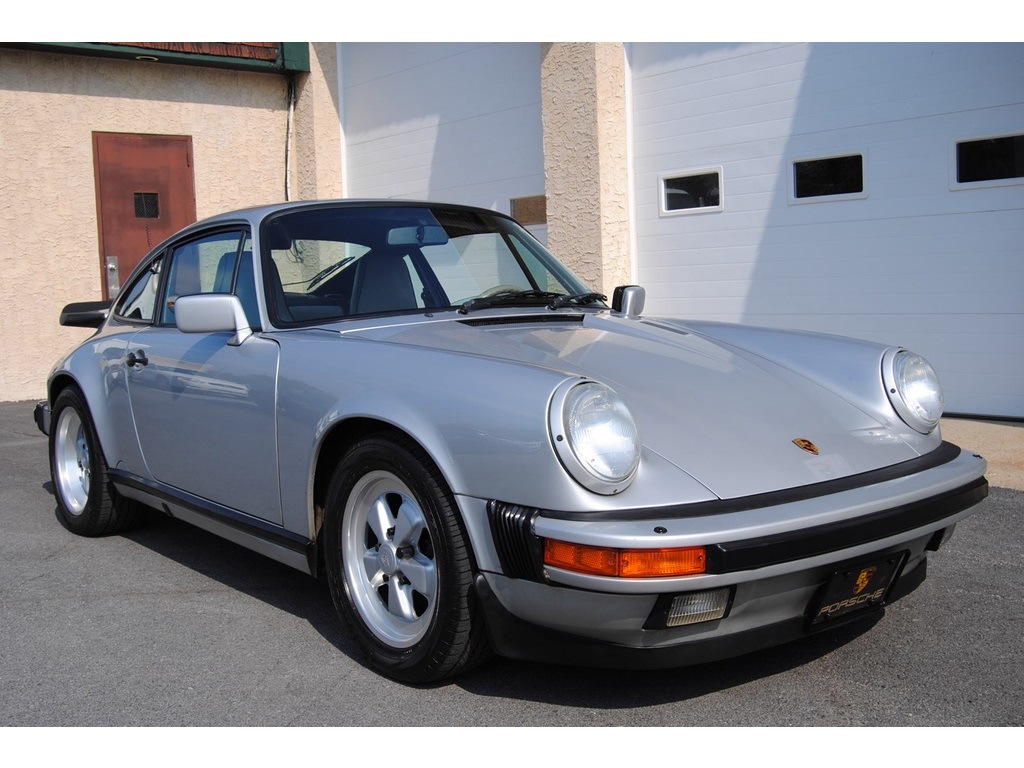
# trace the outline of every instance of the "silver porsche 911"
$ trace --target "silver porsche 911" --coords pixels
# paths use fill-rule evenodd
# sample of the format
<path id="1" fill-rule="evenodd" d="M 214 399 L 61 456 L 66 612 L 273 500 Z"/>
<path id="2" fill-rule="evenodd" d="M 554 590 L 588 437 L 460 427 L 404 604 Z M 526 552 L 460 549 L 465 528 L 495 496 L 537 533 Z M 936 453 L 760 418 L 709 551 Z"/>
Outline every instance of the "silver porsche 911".
<path id="1" fill-rule="evenodd" d="M 643 288 L 623 285 L 609 301 L 582 283 L 516 222 L 499 213 L 461 206 L 383 200 L 280 204 L 225 214 L 190 226 L 151 251 L 113 302 L 68 304 L 60 322 L 98 330 L 54 367 L 34 418 L 48 437 L 58 514 L 70 531 L 92 537 L 131 526 L 145 504 L 315 576 L 325 575 L 338 611 L 374 668 L 396 679 L 420 683 L 465 672 L 494 653 L 515 658 L 648 669 L 697 663 L 745 653 L 873 614 L 922 583 L 928 558 L 987 492 L 984 459 L 940 439 L 941 389 L 930 364 L 909 350 L 832 336 L 645 316 Z"/>

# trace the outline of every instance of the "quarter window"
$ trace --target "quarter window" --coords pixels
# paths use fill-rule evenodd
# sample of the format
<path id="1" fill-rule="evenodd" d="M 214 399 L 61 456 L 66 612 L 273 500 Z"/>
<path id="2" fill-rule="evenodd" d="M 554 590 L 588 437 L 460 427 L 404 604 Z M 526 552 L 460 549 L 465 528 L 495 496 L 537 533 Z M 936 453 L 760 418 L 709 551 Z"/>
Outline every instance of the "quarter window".
<path id="1" fill-rule="evenodd" d="M 151 323 L 154 319 L 162 262 L 162 257 L 157 257 L 149 266 L 135 281 L 125 293 L 115 309 L 115 315 L 128 320 Z"/>

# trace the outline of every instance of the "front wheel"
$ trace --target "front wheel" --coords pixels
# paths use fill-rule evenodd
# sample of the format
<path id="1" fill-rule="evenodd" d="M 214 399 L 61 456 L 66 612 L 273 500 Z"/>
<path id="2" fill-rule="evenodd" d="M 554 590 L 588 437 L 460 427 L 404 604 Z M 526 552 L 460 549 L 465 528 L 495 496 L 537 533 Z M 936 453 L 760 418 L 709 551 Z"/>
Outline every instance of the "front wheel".
<path id="1" fill-rule="evenodd" d="M 49 440 L 51 471 L 59 518 L 68 529 L 83 536 L 98 536 L 117 532 L 134 524 L 138 514 L 139 503 L 119 496 L 108 478 L 108 468 L 85 399 L 79 390 L 69 387 L 61 392 L 54 402 Z"/>
<path id="2" fill-rule="evenodd" d="M 390 677 L 408 682 L 429 682 L 464 672 L 483 661 L 489 654 L 489 647 L 472 600 L 472 573 L 469 551 L 459 524 L 453 499 L 440 473 L 416 443 L 398 436 L 374 436 L 354 445 L 336 469 L 328 493 L 325 530 L 327 575 L 334 603 L 372 665 Z"/>

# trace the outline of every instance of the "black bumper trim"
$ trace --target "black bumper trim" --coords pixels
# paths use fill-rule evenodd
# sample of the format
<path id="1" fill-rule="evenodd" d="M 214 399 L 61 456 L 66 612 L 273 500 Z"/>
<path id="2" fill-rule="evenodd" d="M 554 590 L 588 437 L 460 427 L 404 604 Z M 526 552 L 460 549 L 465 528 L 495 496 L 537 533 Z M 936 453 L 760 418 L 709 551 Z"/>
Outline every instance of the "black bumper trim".
<path id="1" fill-rule="evenodd" d="M 33 417 L 37 427 L 43 435 L 49 435 L 50 425 L 50 410 L 48 401 L 40 401 L 35 404 L 33 412 Z"/>
<path id="2" fill-rule="evenodd" d="M 756 538 L 707 545 L 707 574 L 725 574 L 754 569 L 826 554 L 870 543 L 945 521 L 944 528 L 956 522 L 948 520 L 981 501 L 988 495 L 988 481 L 980 477 L 958 488 L 920 500 L 833 523 Z M 770 507 L 894 479 L 945 464 L 961 455 L 960 447 L 944 442 L 939 449 L 918 459 L 872 472 L 806 487 L 738 499 L 694 504 L 679 507 L 571 514 L 530 509 L 493 501 L 488 504 L 488 513 L 495 543 L 505 575 L 544 582 L 542 541 L 533 531 L 537 517 L 556 519 L 614 521 L 673 517 L 687 518 L 697 514 L 711 514 Z"/>
<path id="3" fill-rule="evenodd" d="M 911 460 L 850 476 L 807 485 L 732 499 L 724 499 L 654 508 L 641 508 L 602 511 L 590 510 L 559 511 L 545 509 L 542 513 L 545 518 L 575 521 L 638 521 L 652 519 L 673 519 L 739 512 L 792 503 L 853 490 L 920 473 L 954 461 L 962 452 L 959 446 L 944 441 L 936 450 Z"/>
<path id="4" fill-rule="evenodd" d="M 865 544 L 936 523 L 953 516 L 978 503 L 988 495 L 988 481 L 982 477 L 955 490 L 918 501 L 830 524 L 752 539 L 721 543 L 707 548 L 708 573 L 733 573 L 811 557 Z"/>

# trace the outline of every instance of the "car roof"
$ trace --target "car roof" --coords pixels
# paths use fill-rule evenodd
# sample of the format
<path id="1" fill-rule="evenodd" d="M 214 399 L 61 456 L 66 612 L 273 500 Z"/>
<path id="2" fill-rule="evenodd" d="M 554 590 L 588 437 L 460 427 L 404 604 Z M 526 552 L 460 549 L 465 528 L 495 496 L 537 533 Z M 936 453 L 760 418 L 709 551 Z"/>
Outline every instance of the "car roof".
<path id="1" fill-rule="evenodd" d="M 254 222 L 259 221 L 270 215 L 286 211 L 327 208 L 374 207 L 442 207 L 473 211 L 509 218 L 507 214 L 495 210 L 462 204 L 420 200 L 402 200 L 371 198 L 359 199 L 335 199 L 282 202 L 249 207 L 221 213 L 196 222 L 182 231 L 224 223 L 237 221 L 242 219 Z"/>

